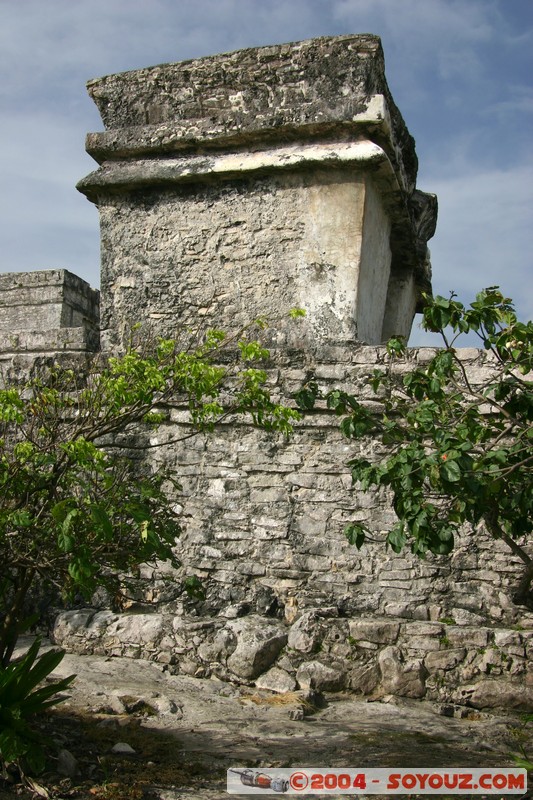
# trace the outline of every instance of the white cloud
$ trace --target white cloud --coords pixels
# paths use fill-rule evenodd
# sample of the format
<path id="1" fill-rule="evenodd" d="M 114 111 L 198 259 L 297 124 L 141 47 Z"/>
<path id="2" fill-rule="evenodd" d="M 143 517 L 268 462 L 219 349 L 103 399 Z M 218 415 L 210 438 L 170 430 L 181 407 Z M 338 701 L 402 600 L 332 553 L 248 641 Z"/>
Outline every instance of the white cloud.
<path id="1" fill-rule="evenodd" d="M 531 209 L 533 205 L 533 162 L 507 170 L 495 170 L 437 179 L 431 184 L 439 199 L 439 215 L 438 232 L 431 247 L 434 272 L 434 287 L 440 294 L 447 294 L 450 289 L 459 292 L 466 299 L 472 299 L 476 291 L 488 285 L 500 285 L 503 291 L 514 298 L 523 316 L 533 319 L 533 288 L 531 258 L 533 247 L 533 236 L 531 224 Z"/>
<path id="2" fill-rule="evenodd" d="M 489 105 L 484 111 L 485 116 L 491 116 L 496 115 L 501 119 L 513 122 L 516 115 L 527 114 L 533 113 L 533 90 L 530 86 L 509 86 L 506 99 L 500 101 Z"/>
<path id="3" fill-rule="evenodd" d="M 404 69 L 408 70 L 429 64 L 431 69 L 437 66 L 442 78 L 453 78 L 461 68 L 465 72 L 478 71 L 479 64 L 472 46 L 490 40 L 495 33 L 490 12 L 491 3 L 474 0 L 466 3 L 459 0 L 400 0 L 335 0 L 333 11 L 335 17 L 356 27 L 362 18 L 372 20 L 377 32 L 382 32 L 397 53 L 402 52 Z"/>

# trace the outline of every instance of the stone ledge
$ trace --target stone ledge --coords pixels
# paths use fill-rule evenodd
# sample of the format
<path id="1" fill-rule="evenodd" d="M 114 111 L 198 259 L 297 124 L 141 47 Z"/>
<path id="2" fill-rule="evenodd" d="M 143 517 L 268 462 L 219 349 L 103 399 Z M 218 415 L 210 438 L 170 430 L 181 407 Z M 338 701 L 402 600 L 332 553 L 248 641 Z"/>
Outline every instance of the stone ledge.
<path id="1" fill-rule="evenodd" d="M 28 353 L 42 354 L 40 353 L 53 354 L 67 351 L 72 352 L 95 352 L 99 350 L 99 336 L 96 331 L 81 327 L 72 328 L 55 328 L 45 331 L 16 331 L 9 334 L 0 332 L 0 354 L 18 355 Z"/>
<path id="2" fill-rule="evenodd" d="M 114 148 L 117 157 L 124 157 L 124 141 L 120 130 L 136 128 L 138 141 L 140 128 L 148 126 L 143 147 L 182 145 L 214 140 L 237 133 L 241 138 L 251 133 L 260 134 L 274 132 L 277 140 L 303 128 L 312 134 L 333 124 L 357 122 L 379 127 L 385 123 L 384 137 L 391 141 L 391 155 L 403 177 L 401 182 L 409 193 L 414 187 L 417 165 L 413 141 L 393 100 L 385 78 L 383 53 L 379 37 L 369 34 L 360 34 L 318 38 L 294 43 L 254 48 L 177 63 L 166 64 L 103 77 L 89 81 L 87 90 L 98 107 L 107 131 L 112 132 L 106 142 L 88 139 L 92 154 L 101 158 L 103 143 L 109 158 Z M 389 108 L 388 114 L 382 113 L 383 103 Z M 382 95 L 383 102 L 374 100 L 374 95 Z"/>

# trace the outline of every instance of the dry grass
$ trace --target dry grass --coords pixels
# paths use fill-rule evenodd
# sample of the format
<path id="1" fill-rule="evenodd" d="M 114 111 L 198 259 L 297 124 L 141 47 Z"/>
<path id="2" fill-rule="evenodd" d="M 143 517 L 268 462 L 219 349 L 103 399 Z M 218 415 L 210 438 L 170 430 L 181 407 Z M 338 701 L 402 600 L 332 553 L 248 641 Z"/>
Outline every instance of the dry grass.
<path id="1" fill-rule="evenodd" d="M 312 703 L 307 700 L 298 692 L 273 693 L 264 691 L 264 693 L 260 692 L 256 692 L 252 694 L 242 694 L 240 698 L 240 702 L 251 702 L 257 705 L 278 706 L 295 706 L 300 707 L 309 712 L 316 710 Z"/>

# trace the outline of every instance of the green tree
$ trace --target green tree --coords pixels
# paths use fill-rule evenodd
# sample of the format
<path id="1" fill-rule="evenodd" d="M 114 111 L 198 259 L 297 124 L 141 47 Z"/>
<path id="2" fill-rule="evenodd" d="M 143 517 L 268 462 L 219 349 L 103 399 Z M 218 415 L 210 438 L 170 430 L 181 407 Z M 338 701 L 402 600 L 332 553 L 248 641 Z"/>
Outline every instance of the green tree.
<path id="1" fill-rule="evenodd" d="M 164 423 L 173 407 L 188 408 L 191 430 L 185 436 L 212 429 L 214 425 L 229 415 L 244 414 L 263 429 L 289 433 L 298 412 L 273 401 L 266 387 L 267 374 L 255 364 L 268 358 L 269 352 L 245 330 L 233 338 L 213 329 L 198 345 L 182 348 L 173 340 L 161 340 L 139 348 L 132 344 L 124 355 L 94 362 L 84 375 L 55 364 L 21 385 L 5 385 L 0 391 L 0 666 L 6 669 L 29 611 L 35 587 L 54 587 L 65 596 L 80 592 L 88 597 L 101 584 L 113 591 L 121 573 L 129 573 L 142 563 L 165 559 L 177 565 L 176 542 L 180 523 L 173 509 L 175 483 L 171 474 L 149 469 L 146 459 L 136 457 L 131 445 L 142 447 L 138 439 Z"/>
<path id="2" fill-rule="evenodd" d="M 369 437 L 381 443 L 374 460 L 360 455 L 349 462 L 357 491 L 365 491 L 372 487 L 388 487 L 397 519 L 386 536 L 386 544 L 398 553 L 408 544 L 414 554 L 423 557 L 426 553 L 447 554 L 453 550 L 455 533 L 466 527 L 474 535 L 480 522 L 494 539 L 503 540 L 524 565 L 514 593 L 514 602 L 532 607 L 533 558 L 528 544 L 532 529 L 533 417 L 533 322 L 519 322 L 512 303 L 495 286 L 480 292 L 468 308 L 454 297 L 426 297 L 422 328 L 440 334 L 443 345 L 426 365 L 404 370 L 408 352 L 404 339 L 392 338 L 386 347 L 386 369 L 377 369 L 369 379 L 374 403 L 368 404 L 347 391 L 333 390 L 323 396 L 328 408 L 340 417 L 341 432 L 350 439 Z M 486 376 L 481 385 L 469 374 L 456 347 L 462 334 L 475 333 L 488 354 Z M 298 393 L 300 407 L 310 410 L 321 395 L 313 381 Z M 351 523 L 345 532 L 350 542 L 360 548 L 371 531 L 362 524 Z M 374 411 L 376 400 L 382 411 Z"/>

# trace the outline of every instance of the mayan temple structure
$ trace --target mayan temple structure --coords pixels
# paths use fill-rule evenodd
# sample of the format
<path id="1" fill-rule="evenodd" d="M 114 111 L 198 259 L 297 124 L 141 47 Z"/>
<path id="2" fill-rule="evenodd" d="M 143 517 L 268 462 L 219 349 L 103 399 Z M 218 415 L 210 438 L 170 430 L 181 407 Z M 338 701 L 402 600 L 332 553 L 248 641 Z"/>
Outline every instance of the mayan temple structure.
<path id="1" fill-rule="evenodd" d="M 99 210 L 102 254 L 100 296 L 68 271 L 0 275 L 0 360 L 8 374 L 27 369 L 39 358 L 88 359 L 99 347 L 103 353 L 121 348 L 137 322 L 153 335 L 175 336 L 188 327 L 236 330 L 260 315 L 275 321 L 267 333 L 272 359 L 268 367 L 270 389 L 286 402 L 310 375 L 323 387 L 344 386 L 365 396 L 368 376 L 384 358 L 384 343 L 393 333 L 407 336 L 432 282 L 427 243 L 436 228 L 437 200 L 416 187 L 417 165 L 414 142 L 387 86 L 380 38 L 367 34 L 333 37 L 253 49 L 122 73 L 89 81 L 89 92 L 100 112 L 105 130 L 87 135 L 87 149 L 99 166 L 77 186 Z M 346 441 L 330 413 L 320 408 L 301 422 L 289 441 L 242 423 L 220 425 L 212 434 L 159 448 L 186 428 L 185 413 L 175 412 L 159 429 L 146 456 L 152 468 L 171 467 L 181 485 L 183 532 L 178 544 L 182 570 L 172 574 L 164 564 L 144 571 L 135 603 L 124 609 L 99 606 L 62 612 L 55 623 L 54 639 L 71 650 L 150 658 L 179 673 L 239 681 L 280 691 L 303 687 L 427 698 L 479 707 L 509 705 L 533 708 L 533 616 L 512 606 L 513 558 L 491 538 L 461 541 L 452 556 L 418 560 L 408 552 L 397 555 L 370 541 L 360 552 L 347 542 L 342 531 L 348 521 L 363 521 L 381 537 L 396 517 L 384 493 L 362 493 L 353 488 L 347 460 L 373 444 Z M 193 574 L 205 581 L 206 599 L 193 602 L 183 591 L 183 576 Z M 474 379 L 483 380 L 483 354 L 471 349 L 460 356 Z M 410 350 L 408 362 L 421 365 L 434 354 L 422 348 Z M 287 315 L 292 307 L 304 308 L 307 316 L 296 324 Z"/>
<path id="2" fill-rule="evenodd" d="M 308 310 L 307 343 L 318 348 L 323 344 L 381 343 L 394 333 L 408 334 L 422 291 L 430 288 L 426 241 L 433 234 L 436 218 L 436 199 L 415 189 L 417 164 L 413 141 L 387 87 L 380 39 L 367 35 L 318 39 L 291 45 L 265 47 L 110 76 L 89 83 L 89 91 L 101 114 L 106 132 L 88 135 L 87 151 L 102 165 L 77 186 L 99 208 L 102 234 L 102 332 L 105 343 L 117 343 L 129 322 L 148 318 L 159 332 L 172 333 L 178 323 L 197 322 L 198 317 L 238 326 L 261 314 L 276 317 L 297 305 Z"/>

